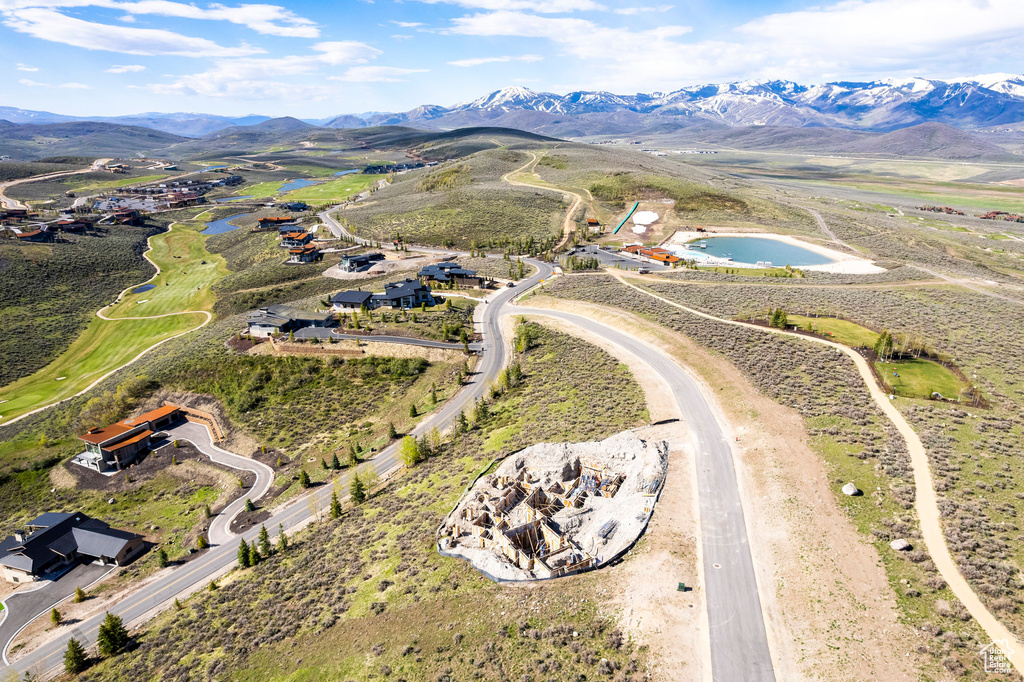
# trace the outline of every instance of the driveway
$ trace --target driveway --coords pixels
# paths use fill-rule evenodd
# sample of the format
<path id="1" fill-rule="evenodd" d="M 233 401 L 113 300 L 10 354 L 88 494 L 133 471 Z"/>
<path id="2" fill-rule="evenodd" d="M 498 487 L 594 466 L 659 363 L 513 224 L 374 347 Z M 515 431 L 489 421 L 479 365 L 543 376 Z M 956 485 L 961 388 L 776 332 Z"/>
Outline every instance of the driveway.
<path id="1" fill-rule="evenodd" d="M 74 594 L 76 587 L 84 588 L 98 580 L 116 567 L 111 565 L 101 565 L 91 563 L 78 565 L 55 580 L 44 580 L 10 596 L 4 602 L 3 619 L 0 623 L 0 644 L 4 663 L 8 665 L 7 651 L 17 633 L 37 617 Z"/>
<path id="2" fill-rule="evenodd" d="M 257 500 L 268 491 L 274 480 L 274 472 L 269 466 L 253 459 L 230 452 L 214 445 L 209 429 L 204 425 L 192 422 L 180 422 L 165 430 L 170 440 L 182 439 L 190 442 L 214 462 L 234 469 L 253 472 L 256 476 L 256 481 L 246 494 L 240 496 L 219 513 L 211 524 L 209 534 L 210 544 L 218 545 L 226 543 L 236 536 L 230 532 L 230 523 L 243 508 L 246 499 Z"/>

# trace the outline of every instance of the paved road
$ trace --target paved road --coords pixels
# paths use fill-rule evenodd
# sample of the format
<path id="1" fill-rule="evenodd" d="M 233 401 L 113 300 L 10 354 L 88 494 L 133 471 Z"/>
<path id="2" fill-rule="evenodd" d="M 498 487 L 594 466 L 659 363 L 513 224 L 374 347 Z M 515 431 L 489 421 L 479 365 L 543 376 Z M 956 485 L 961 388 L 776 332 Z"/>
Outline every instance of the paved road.
<path id="1" fill-rule="evenodd" d="M 316 338 L 325 339 L 332 338 L 346 340 L 358 340 L 391 343 L 405 344 L 433 348 L 462 350 L 463 344 L 456 342 L 446 342 L 408 337 L 383 335 L 361 335 L 336 333 L 335 329 L 327 328 L 304 328 L 295 332 L 294 337 L 298 339 L 305 339 Z M 472 343 L 468 345 L 473 352 L 483 349 L 483 344 L 477 343 Z"/>
<path id="2" fill-rule="evenodd" d="M 188 563 L 163 570 L 162 576 L 143 586 L 128 598 L 110 607 L 109 611 L 118 615 L 129 625 L 139 625 L 149 618 L 153 609 L 166 607 L 174 598 L 184 596 L 207 585 L 214 576 L 236 563 L 239 537 L 236 536 L 212 547 Z M 465 389 L 426 418 L 412 433 L 417 436 L 434 427 L 443 428 L 451 423 L 461 411 L 483 396 L 505 362 L 506 344 L 500 335 L 499 320 L 503 309 L 512 297 L 552 274 L 551 266 L 531 260 L 538 269 L 537 273 L 523 282 L 521 287 L 497 290 L 487 302 L 477 307 L 477 318 L 485 334 L 484 353 Z M 26 671 L 41 675 L 62 665 L 67 639 L 73 636 L 87 646 L 94 644 L 102 614 L 86 620 L 8 666 L 0 665 L 0 679 L 12 669 L 19 674 Z M 326 484 L 295 500 L 275 513 L 264 525 L 275 535 L 279 526 L 287 530 L 309 522 L 316 507 L 318 515 L 328 509 L 332 486 Z M 385 449 L 365 466 L 371 466 L 384 476 L 398 466 L 397 443 Z M 253 528 L 241 535 L 246 541 L 253 541 L 260 529 Z M 348 489 L 348 472 L 336 478 L 344 491 Z M 199 434 L 191 433 L 187 438 L 200 438 Z"/>
<path id="3" fill-rule="evenodd" d="M 17 592 L 3 601 L 4 609 L 0 617 L 0 645 L 4 664 L 8 663 L 6 653 L 14 638 L 27 624 L 74 594 L 76 588 L 80 587 L 85 588 L 98 580 L 114 568 L 113 566 L 92 563 L 76 565 L 69 571 L 53 580 L 43 580 L 22 591 Z"/>
<path id="4" fill-rule="evenodd" d="M 178 423 L 173 427 L 165 430 L 171 439 L 182 439 L 187 440 L 216 463 L 233 469 L 252 472 L 256 475 L 256 480 L 250 489 L 242 496 L 228 505 L 219 513 L 211 524 L 209 532 L 209 541 L 217 545 L 228 543 L 234 536 L 230 531 L 230 525 L 236 515 L 244 509 L 246 498 L 255 502 L 267 492 L 273 483 L 275 475 L 273 469 L 267 465 L 253 459 L 232 453 L 219 447 L 214 444 L 209 429 L 204 425 L 187 421 Z"/>
<path id="5" fill-rule="evenodd" d="M 610 327 L 581 316 L 544 309 L 517 307 L 509 313 L 545 316 L 567 321 L 598 337 L 608 340 L 650 365 L 668 382 L 692 437 L 697 474 L 706 605 L 709 623 L 712 678 L 724 682 L 747 682 L 770 681 L 775 679 L 752 561 L 732 451 L 719 423 L 696 382 L 671 359 L 647 345 Z"/>

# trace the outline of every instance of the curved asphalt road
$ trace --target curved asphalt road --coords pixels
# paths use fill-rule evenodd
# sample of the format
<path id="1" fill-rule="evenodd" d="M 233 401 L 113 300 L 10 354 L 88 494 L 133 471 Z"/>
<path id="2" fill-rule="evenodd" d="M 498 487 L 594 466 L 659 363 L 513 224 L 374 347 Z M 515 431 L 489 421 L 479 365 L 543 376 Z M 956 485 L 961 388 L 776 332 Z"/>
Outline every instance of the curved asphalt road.
<path id="1" fill-rule="evenodd" d="M 111 606 L 109 611 L 118 615 L 130 626 L 137 626 L 149 618 L 152 610 L 164 607 L 173 600 L 205 587 L 214 576 L 236 563 L 239 537 L 251 542 L 258 535 L 259 529 L 254 528 L 239 536 L 231 537 L 183 565 L 164 569 L 160 577 L 143 586 L 123 601 Z M 521 288 L 498 290 L 484 303 L 477 307 L 477 318 L 484 334 L 484 352 L 468 385 L 456 396 L 430 415 L 413 430 L 413 435 L 420 435 L 434 426 L 442 429 L 453 421 L 459 413 L 484 394 L 505 363 L 506 345 L 501 336 L 499 324 L 504 308 L 510 299 L 525 289 L 552 275 L 552 268 L 548 264 L 530 261 L 539 271 L 523 282 Z M 95 644 L 98 627 L 103 617 L 98 615 L 85 620 L 7 666 L 0 666 L 0 678 L 12 670 L 19 674 L 25 671 L 42 676 L 50 670 L 62 670 L 64 652 L 68 638 L 73 637 L 86 646 Z M 301 497 L 279 510 L 264 523 L 275 535 L 279 526 L 288 529 L 301 525 L 328 508 L 333 485 L 324 485 Z M 399 466 L 396 442 L 365 465 L 374 467 L 383 476 Z M 181 435 L 199 446 L 203 444 L 201 433 L 190 431 Z M 347 491 L 348 472 L 334 479 Z M 221 515 L 227 521 L 232 515 L 226 510 Z M 254 460 L 235 456 L 249 464 Z M 199 431 L 205 431 L 205 427 L 196 426 Z"/>
<path id="2" fill-rule="evenodd" d="M 569 322 L 595 336 L 604 338 L 645 362 L 668 382 L 691 435 L 697 474 L 704 579 L 709 630 L 712 678 L 724 682 L 767 682 L 775 679 L 752 561 L 731 447 L 698 384 L 669 357 L 647 345 L 610 327 L 581 316 L 544 309 L 518 307 L 510 313 L 551 317 Z"/>

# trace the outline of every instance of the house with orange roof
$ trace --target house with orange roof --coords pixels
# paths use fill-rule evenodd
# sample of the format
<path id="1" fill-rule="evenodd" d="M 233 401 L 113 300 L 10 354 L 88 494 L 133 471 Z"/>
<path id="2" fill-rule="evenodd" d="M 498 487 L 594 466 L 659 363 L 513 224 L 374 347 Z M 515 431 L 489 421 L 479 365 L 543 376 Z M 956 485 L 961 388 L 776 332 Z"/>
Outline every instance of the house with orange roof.
<path id="1" fill-rule="evenodd" d="M 102 473 L 112 470 L 118 471 L 135 461 L 142 452 L 149 449 L 152 437 L 156 431 L 172 423 L 181 417 L 181 407 L 171 404 L 166 405 L 133 418 L 126 419 L 107 426 L 91 428 L 78 437 L 86 444 L 86 451 L 73 458 L 73 462 Z"/>

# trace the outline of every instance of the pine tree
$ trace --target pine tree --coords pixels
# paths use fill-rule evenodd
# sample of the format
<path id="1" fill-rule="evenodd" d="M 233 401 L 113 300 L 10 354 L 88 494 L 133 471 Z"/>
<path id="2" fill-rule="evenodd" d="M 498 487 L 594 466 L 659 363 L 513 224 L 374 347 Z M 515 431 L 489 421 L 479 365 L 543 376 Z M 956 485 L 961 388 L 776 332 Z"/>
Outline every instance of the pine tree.
<path id="1" fill-rule="evenodd" d="M 199 535 L 197 539 L 197 549 L 204 549 L 209 547 L 208 541 L 204 535 Z"/>
<path id="2" fill-rule="evenodd" d="M 86 593 L 80 587 L 76 587 L 74 598 L 74 603 L 80 603 L 84 602 L 87 598 Z"/>
<path id="3" fill-rule="evenodd" d="M 311 485 L 311 481 L 309 475 L 304 469 L 300 471 L 299 480 L 301 487 L 305 488 L 309 488 Z"/>
<path id="4" fill-rule="evenodd" d="M 66 673 L 73 675 L 83 672 L 87 667 L 87 659 L 84 647 L 75 638 L 71 638 L 68 642 L 64 658 L 64 668 Z"/>
<path id="5" fill-rule="evenodd" d="M 260 552 L 263 556 L 268 557 L 270 556 L 272 550 L 268 531 L 265 527 L 265 525 L 261 525 L 261 529 L 258 536 Z"/>
<path id="6" fill-rule="evenodd" d="M 211 518 L 213 514 L 209 504 L 208 506 L 208 504 L 204 506 L 204 512 L 205 518 Z"/>
<path id="7" fill-rule="evenodd" d="M 288 542 L 287 537 L 283 530 L 283 525 L 279 523 L 279 533 L 277 539 L 277 550 L 282 553 L 287 550 L 288 546 Z"/>
<path id="8" fill-rule="evenodd" d="M 418 416 L 417 409 L 415 404 L 411 404 L 413 405 L 410 405 L 410 418 L 415 418 Z"/>
<path id="9" fill-rule="evenodd" d="M 330 515 L 332 519 L 336 519 L 340 517 L 342 512 L 341 505 L 336 493 L 332 492 L 330 508 Z"/>
<path id="10" fill-rule="evenodd" d="M 457 415 L 456 428 L 456 433 L 466 433 L 469 429 L 469 422 L 463 410 Z"/>
<path id="11" fill-rule="evenodd" d="M 246 569 L 252 565 L 250 553 L 248 544 L 243 540 L 239 545 L 237 557 L 239 566 Z"/>
<path id="12" fill-rule="evenodd" d="M 262 561 L 262 556 L 261 556 L 255 540 L 253 540 L 250 545 L 249 549 L 250 563 L 253 567 L 257 565 Z M 246 544 L 243 540 L 242 545 Z"/>
<path id="13" fill-rule="evenodd" d="M 129 636 L 121 618 L 108 612 L 102 624 L 100 625 L 97 640 L 100 655 L 106 657 L 114 656 L 124 650 L 129 642 Z"/>
<path id="14" fill-rule="evenodd" d="M 362 480 L 357 474 L 353 474 L 350 486 L 350 497 L 354 503 L 361 504 L 366 498 L 365 487 Z"/>
<path id="15" fill-rule="evenodd" d="M 429 398 L 432 405 L 436 405 L 437 401 L 436 384 L 432 384 Z"/>
<path id="16" fill-rule="evenodd" d="M 50 615 L 51 619 L 51 623 L 55 626 L 59 626 L 63 620 L 63 616 L 57 608 L 52 608 Z"/>
<path id="17" fill-rule="evenodd" d="M 156 556 L 159 569 L 160 568 L 166 568 L 169 563 L 168 556 L 165 550 L 162 547 L 158 549 Z"/>
<path id="18" fill-rule="evenodd" d="M 324 458 L 321 458 L 321 466 L 323 470 L 328 470 L 329 468 L 328 464 Z"/>
<path id="19" fill-rule="evenodd" d="M 255 506 L 250 499 L 246 498 L 244 507 L 247 512 L 252 512 L 256 510 Z"/>
<path id="20" fill-rule="evenodd" d="M 388 428 L 388 439 L 393 440 L 397 438 L 397 431 L 393 423 L 389 421 Z"/>
<path id="21" fill-rule="evenodd" d="M 178 598 L 175 598 L 174 602 L 174 606 L 176 610 L 181 610 L 185 607 L 183 605 Z"/>
<path id="22" fill-rule="evenodd" d="M 332 456 L 332 460 L 329 467 L 333 470 L 341 470 L 341 464 L 338 457 L 336 453 Z"/>

